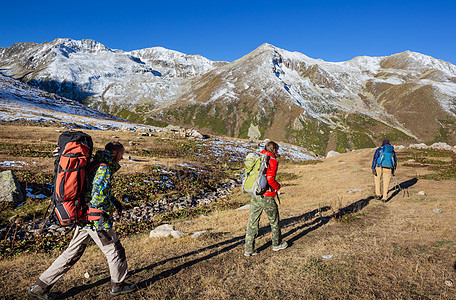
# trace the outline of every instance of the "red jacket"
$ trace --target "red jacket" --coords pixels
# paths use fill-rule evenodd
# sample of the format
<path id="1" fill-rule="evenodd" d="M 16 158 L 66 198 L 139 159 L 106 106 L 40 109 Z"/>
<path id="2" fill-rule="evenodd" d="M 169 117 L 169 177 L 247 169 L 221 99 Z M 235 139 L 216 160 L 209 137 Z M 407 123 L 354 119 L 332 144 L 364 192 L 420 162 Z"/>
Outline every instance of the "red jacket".
<path id="1" fill-rule="evenodd" d="M 280 188 L 280 184 L 275 179 L 278 167 L 278 163 L 274 155 L 274 154 L 262 149 L 261 154 L 267 154 L 269 157 L 269 162 L 268 167 L 266 173 L 267 180 L 269 185 L 273 190 L 274 191 L 268 191 L 264 193 L 264 196 L 271 197 L 277 196 L 276 195 L 276 190 L 277 192 Z"/>

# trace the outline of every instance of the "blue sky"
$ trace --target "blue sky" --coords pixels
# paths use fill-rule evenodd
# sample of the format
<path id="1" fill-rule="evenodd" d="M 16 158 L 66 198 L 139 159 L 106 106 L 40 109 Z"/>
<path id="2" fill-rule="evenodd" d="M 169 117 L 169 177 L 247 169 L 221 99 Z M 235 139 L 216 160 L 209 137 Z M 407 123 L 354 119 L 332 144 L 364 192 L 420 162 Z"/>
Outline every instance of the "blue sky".
<path id="1" fill-rule="evenodd" d="M 110 1 L 98 0 L 86 1 L 20 1 L 6 0 L 1 4 L 0 19 L 0 47 L 7 47 L 19 42 L 43 42 L 65 37 L 76 39 L 88 38 L 102 43 L 108 47 L 126 51 L 159 46 L 189 54 L 200 54 L 212 60 L 233 61 L 252 51 L 263 43 L 269 43 L 286 50 L 301 52 L 312 58 L 320 58 L 326 61 L 345 61 L 361 55 L 384 56 L 409 50 L 422 53 L 456 64 L 456 0 L 411 1 L 407 0 L 359 1 L 304 1 L 195 1 Z"/>

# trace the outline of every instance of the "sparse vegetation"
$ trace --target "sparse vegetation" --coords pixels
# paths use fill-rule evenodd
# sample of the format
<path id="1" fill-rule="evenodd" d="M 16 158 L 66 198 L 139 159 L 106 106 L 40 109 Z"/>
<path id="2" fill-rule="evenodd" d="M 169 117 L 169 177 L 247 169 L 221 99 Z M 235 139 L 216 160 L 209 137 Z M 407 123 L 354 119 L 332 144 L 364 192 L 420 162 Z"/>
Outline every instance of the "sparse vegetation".
<path id="1" fill-rule="evenodd" d="M 452 151 L 443 150 L 435 149 L 417 149 L 413 150 L 410 150 L 403 152 L 399 155 L 398 160 L 402 162 L 406 162 L 403 164 L 410 167 L 419 168 L 426 167 L 433 171 L 432 173 L 422 175 L 422 179 L 423 178 L 438 180 L 455 179 L 456 177 L 456 154 Z"/>
<path id="2" fill-rule="evenodd" d="M 454 198 L 456 191 L 453 177 L 432 178 L 447 168 L 454 170 L 454 156 L 450 151 L 398 149 L 399 165 L 396 176 L 411 195 L 390 192 L 387 204 L 373 199 L 373 179 L 369 169 L 373 153 L 369 150 L 353 152 L 332 158 L 308 163 L 292 163 L 281 160 L 278 177 L 283 183 L 280 210 L 283 239 L 291 246 L 280 252 L 270 252 L 270 233 L 267 219 L 263 214 L 257 245 L 259 255 L 247 258 L 243 256 L 243 242 L 249 210 L 232 210 L 248 202 L 248 195 L 236 192 L 223 201 L 217 201 L 212 204 L 167 212 L 150 221 L 116 224 L 116 229 L 126 250 L 130 273 L 130 281 L 138 282 L 139 290 L 130 297 L 140 299 L 303 299 L 454 299 L 455 287 L 444 284 L 446 280 L 456 281 L 454 254 L 455 243 L 453 229 L 456 225 Z M 234 176 L 240 169 L 240 162 L 227 158 L 217 162 L 215 156 L 197 156 L 206 151 L 203 145 L 183 139 L 167 140 L 157 136 L 138 139 L 130 133 L 115 133 L 121 141 L 135 140 L 139 143 L 126 149 L 135 161 L 124 161 L 116 180 L 116 195 L 128 198 L 127 206 L 152 201 L 167 193 L 188 194 L 211 188 L 221 178 Z M 1 241 L 0 282 L 3 288 L 0 297 L 11 299 L 24 297 L 24 287 L 32 284 L 36 278 L 65 247 L 71 237 L 70 233 L 59 238 L 38 236 L 22 241 L 15 240 Z M 108 299 L 109 272 L 103 256 L 94 244 L 90 244 L 81 259 L 53 289 L 62 298 L 87 299 L 93 298 Z M 25 150 L 13 159 L 26 159 L 37 163 L 16 172 L 19 180 L 46 195 L 48 183 L 52 180 L 52 157 L 31 157 Z M 174 224 L 176 229 L 190 233 L 203 230 L 208 231 L 197 240 L 186 236 L 178 240 L 169 238 L 150 239 L 147 232 L 163 222 Z M 16 222 L 33 217 L 32 207 L 36 207 L 35 218 L 45 207 L 48 200 L 27 198 L 26 203 L 13 213 L 20 215 Z M 59 135 L 51 129 L 34 134 L 43 144 Z M 114 134 L 107 132 L 92 132 L 98 148 Z M 11 207 L 2 207 L 2 219 L 6 222 L 11 215 L 3 214 Z M 175 186 L 166 190 L 153 180 Z M 8 229 L 14 232 L 17 223 L 10 223 Z M 426 196 L 417 195 L 420 190 L 426 191 Z M 11 157 L 2 152 L 0 159 Z M 358 192 L 350 193 L 346 191 L 359 188 Z M 0 136 L 0 142 L 11 143 Z M 440 213 L 432 212 L 436 208 L 442 209 Z M 83 277 L 86 271 L 90 278 Z"/>

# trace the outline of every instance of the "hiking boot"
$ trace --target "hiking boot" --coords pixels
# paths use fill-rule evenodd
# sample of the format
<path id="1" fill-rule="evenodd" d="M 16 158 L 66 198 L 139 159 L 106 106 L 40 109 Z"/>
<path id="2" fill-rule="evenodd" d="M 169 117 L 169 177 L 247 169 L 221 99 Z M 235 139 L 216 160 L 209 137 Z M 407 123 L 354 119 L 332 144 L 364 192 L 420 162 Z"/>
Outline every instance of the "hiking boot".
<path id="1" fill-rule="evenodd" d="M 43 299 L 47 300 L 48 299 L 53 299 L 49 294 L 49 290 L 46 290 L 41 287 L 38 285 L 34 285 L 28 289 L 27 290 L 27 295 L 31 298 L 39 299 Z"/>
<path id="2" fill-rule="evenodd" d="M 383 203 L 387 203 L 387 200 L 383 199 L 382 202 Z"/>
<path id="3" fill-rule="evenodd" d="M 256 250 L 252 252 L 246 252 L 248 251 L 244 252 L 244 256 L 251 257 L 249 256 L 254 256 L 258 254 L 258 252 Z"/>
<path id="4" fill-rule="evenodd" d="M 276 246 L 272 246 L 272 251 L 279 251 L 284 249 L 288 247 L 288 243 L 286 242 L 284 242 Z"/>
<path id="5" fill-rule="evenodd" d="M 377 200 L 381 200 L 382 198 L 382 196 L 376 195 L 374 198 Z"/>
<path id="6" fill-rule="evenodd" d="M 113 284 L 110 294 L 112 296 L 116 296 L 133 292 L 137 290 L 137 287 L 135 283 L 129 284 L 125 283 L 121 283 L 119 284 Z"/>

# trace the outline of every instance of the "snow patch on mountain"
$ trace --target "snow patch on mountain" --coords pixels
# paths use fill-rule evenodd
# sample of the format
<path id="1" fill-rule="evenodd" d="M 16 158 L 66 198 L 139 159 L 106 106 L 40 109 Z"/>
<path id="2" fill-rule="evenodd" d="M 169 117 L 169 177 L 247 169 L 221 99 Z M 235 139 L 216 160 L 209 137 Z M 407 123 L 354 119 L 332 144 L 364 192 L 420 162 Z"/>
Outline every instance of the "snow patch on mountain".
<path id="1" fill-rule="evenodd" d="M 200 76 L 222 65 L 227 64 L 227 62 L 215 62 L 199 55 L 190 55 L 160 47 L 153 47 L 144 49 L 135 50 L 128 53 L 133 56 L 137 57 L 155 70 L 159 72 L 160 76 L 169 77 L 181 77 L 186 78 Z"/>
<path id="2" fill-rule="evenodd" d="M 456 66 L 422 54 L 408 51 L 385 57 L 374 57 L 360 56 L 345 62 L 326 62 L 320 59 L 314 59 L 298 52 L 291 52 L 265 43 L 252 52 L 233 62 L 215 62 L 198 55 L 190 55 L 159 47 L 130 51 L 114 50 L 92 40 L 57 39 L 51 42 L 42 44 L 28 43 L 19 44 L 9 48 L 0 48 L 0 69 L 5 73 L 43 84 L 50 82 L 56 87 L 56 93 L 70 87 L 82 93 L 82 97 L 88 97 L 93 105 L 121 106 L 134 111 L 136 106 L 141 106 L 145 111 L 165 108 L 173 104 L 196 101 L 200 104 L 218 102 L 222 104 L 246 98 L 256 99 L 258 107 L 266 114 L 266 106 L 273 106 L 278 98 L 292 109 L 296 106 L 303 109 L 303 116 L 314 118 L 331 125 L 335 112 L 353 112 L 365 114 L 375 119 L 395 126 L 400 123 L 377 102 L 375 92 L 409 83 L 412 88 L 429 85 L 434 88 L 436 99 L 444 110 L 453 115 L 456 110 Z M 376 90 L 371 90 L 372 85 Z"/>
<path id="3" fill-rule="evenodd" d="M 77 128 L 96 129 L 100 130 L 125 127 L 133 127 L 138 125 L 127 121 L 85 106 L 75 101 L 44 92 L 29 85 L 0 74 L 0 121 L 10 121 L 25 120 L 37 122 L 59 122 L 63 124 L 74 124 Z"/>

